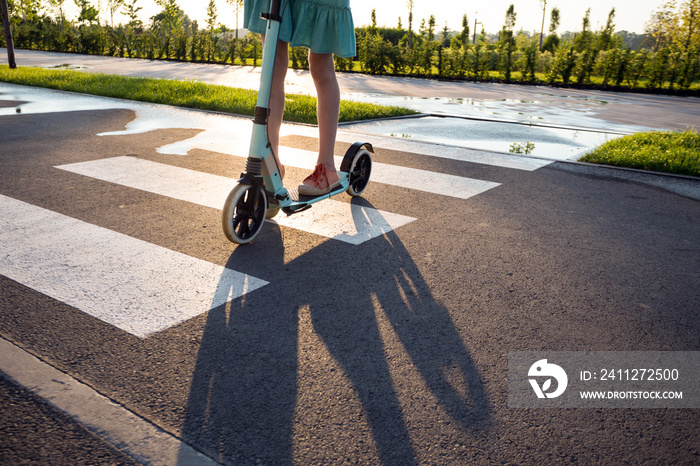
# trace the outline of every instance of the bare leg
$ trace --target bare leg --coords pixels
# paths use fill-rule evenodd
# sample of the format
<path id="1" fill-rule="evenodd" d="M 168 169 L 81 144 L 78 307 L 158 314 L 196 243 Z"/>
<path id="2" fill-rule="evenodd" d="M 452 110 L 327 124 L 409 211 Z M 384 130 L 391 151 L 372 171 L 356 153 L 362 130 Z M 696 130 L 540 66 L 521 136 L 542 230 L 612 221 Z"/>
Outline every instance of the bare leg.
<path id="1" fill-rule="evenodd" d="M 315 196 L 328 193 L 339 184 L 339 176 L 335 168 L 334 149 L 339 118 L 340 92 L 335 72 L 333 55 L 310 52 L 309 57 L 310 70 L 317 92 L 317 111 L 319 134 L 319 143 L 320 147 L 315 170 L 299 187 L 299 194 Z"/>
<path id="2" fill-rule="evenodd" d="M 317 164 L 323 164 L 331 172 L 335 171 L 334 151 L 339 117 L 340 95 L 339 87 L 335 72 L 333 54 L 320 54 L 309 52 L 309 59 L 310 70 L 317 92 L 317 110 L 320 146 Z"/>
<path id="3" fill-rule="evenodd" d="M 269 103 L 270 113 L 268 120 L 268 136 L 275 159 L 279 168 L 281 177 L 284 178 L 284 174 L 285 170 L 279 159 L 279 135 L 283 117 L 285 101 L 285 88 L 284 84 L 288 67 L 289 60 L 288 55 L 288 43 L 278 40 L 274 71 Z M 263 43 L 266 38 L 263 34 Z"/>

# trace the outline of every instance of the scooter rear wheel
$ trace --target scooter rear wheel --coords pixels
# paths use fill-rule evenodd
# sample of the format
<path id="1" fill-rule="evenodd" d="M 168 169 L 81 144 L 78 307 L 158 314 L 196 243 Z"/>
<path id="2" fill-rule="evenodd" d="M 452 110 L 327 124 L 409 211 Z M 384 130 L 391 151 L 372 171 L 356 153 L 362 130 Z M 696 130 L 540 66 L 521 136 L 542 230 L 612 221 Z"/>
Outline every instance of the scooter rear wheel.
<path id="1" fill-rule="evenodd" d="M 230 193 L 225 203 L 222 216 L 222 224 L 225 235 L 231 241 L 238 244 L 246 244 L 252 241 L 260 231 L 265 220 L 267 207 L 267 200 L 266 195 L 262 186 L 249 185 L 239 183 Z"/>
<path id="2" fill-rule="evenodd" d="M 356 153 L 354 157 L 348 173 L 349 180 L 349 185 L 347 189 L 347 193 L 352 196 L 359 196 L 364 190 L 369 182 L 372 166 L 372 160 L 369 151 L 363 148 Z"/>

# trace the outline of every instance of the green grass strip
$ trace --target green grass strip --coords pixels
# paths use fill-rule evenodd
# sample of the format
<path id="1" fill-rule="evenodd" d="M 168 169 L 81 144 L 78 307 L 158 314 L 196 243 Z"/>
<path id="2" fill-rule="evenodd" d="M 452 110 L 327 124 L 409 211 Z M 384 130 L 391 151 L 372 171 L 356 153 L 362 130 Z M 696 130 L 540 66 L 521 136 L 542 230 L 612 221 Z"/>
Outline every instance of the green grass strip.
<path id="1" fill-rule="evenodd" d="M 622 137 L 608 142 L 588 153 L 583 156 L 579 161 L 624 167 L 694 176 L 700 176 L 700 133 L 693 130 L 689 130 L 682 132 L 665 131 L 661 132 L 643 132 Z"/>
<path id="2" fill-rule="evenodd" d="M 71 70 L 46 69 L 31 67 L 19 67 L 13 70 L 6 65 L 0 65 L 0 81 L 17 84 L 130 100 L 252 116 L 257 100 L 257 91 L 193 81 L 132 77 L 93 73 Z M 340 116 L 341 122 L 393 117 L 418 113 L 405 107 L 375 105 L 368 103 L 341 101 Z M 312 124 L 316 124 L 316 97 L 303 95 L 287 95 L 284 117 L 286 121 Z"/>

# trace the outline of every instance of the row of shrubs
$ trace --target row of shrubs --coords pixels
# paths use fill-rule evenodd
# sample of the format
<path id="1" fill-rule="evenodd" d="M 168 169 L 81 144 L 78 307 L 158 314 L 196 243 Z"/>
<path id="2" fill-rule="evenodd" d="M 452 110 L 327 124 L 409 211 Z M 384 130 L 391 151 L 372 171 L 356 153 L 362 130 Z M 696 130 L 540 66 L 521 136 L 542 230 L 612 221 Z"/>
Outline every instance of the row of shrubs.
<path id="1" fill-rule="evenodd" d="M 356 29 L 357 55 L 353 58 L 335 60 L 338 71 L 357 71 L 365 73 L 529 83 L 613 87 L 631 89 L 667 90 L 700 93 L 700 55 L 695 48 L 685 51 L 668 46 L 633 50 L 623 44 L 620 36 L 611 36 L 603 46 L 598 33 L 589 32 L 587 37 L 578 36 L 556 41 L 541 52 L 538 38 L 523 33 L 489 38 L 483 32 L 473 41 L 445 33 L 442 38 L 430 31 L 413 34 L 410 41 L 406 30 L 367 27 Z M 223 29 L 198 29 L 196 22 L 188 22 L 176 30 L 169 30 L 156 21 L 150 27 L 110 26 L 93 23 L 76 24 L 68 21 L 57 21 L 48 16 L 38 16 L 32 21 L 14 21 L 13 32 L 16 48 L 142 58 L 253 65 L 259 65 L 262 47 L 259 36 L 251 34 L 239 37 L 235 32 Z M 293 68 L 307 68 L 308 62 L 305 49 L 293 49 L 289 57 Z M 4 46 L 4 34 L 0 41 Z"/>

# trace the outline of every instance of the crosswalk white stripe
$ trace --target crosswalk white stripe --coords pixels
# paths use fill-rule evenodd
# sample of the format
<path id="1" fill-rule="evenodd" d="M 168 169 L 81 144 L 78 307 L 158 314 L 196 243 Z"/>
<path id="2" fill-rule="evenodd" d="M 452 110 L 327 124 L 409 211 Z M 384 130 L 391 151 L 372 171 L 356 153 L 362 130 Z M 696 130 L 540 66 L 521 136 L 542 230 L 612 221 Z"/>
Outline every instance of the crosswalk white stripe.
<path id="1" fill-rule="evenodd" d="M 57 168 L 90 177 L 217 209 L 222 209 L 227 196 L 236 183 L 233 179 L 127 156 L 123 156 L 58 166 Z M 280 214 L 274 220 L 281 225 L 353 244 L 358 244 L 414 221 L 415 218 L 365 207 L 358 204 L 329 200 L 314 205 L 313 209 L 290 217 Z"/>
<path id="2" fill-rule="evenodd" d="M 236 186 L 237 180 L 221 176 L 150 161 L 131 156 L 120 156 L 108 158 L 57 166 L 56 168 L 109 182 L 216 209 L 222 209 L 229 192 Z"/>
<path id="3" fill-rule="evenodd" d="M 378 182 L 384 182 L 391 179 L 391 185 L 461 199 L 467 199 L 501 185 L 499 183 L 433 172 L 411 168 L 384 164 L 373 164 L 372 171 L 372 179 Z"/>
<path id="4" fill-rule="evenodd" d="M 463 199 L 467 199 L 500 185 L 498 183 L 434 172 L 374 161 L 371 178 L 373 182 Z M 209 135 L 201 133 L 190 139 L 173 143 L 158 149 L 161 154 L 185 155 L 195 147 L 225 153 L 239 157 L 247 157 L 249 145 L 249 129 L 244 131 L 241 122 L 229 122 L 230 130 L 226 137 L 213 138 Z M 476 161 L 480 163 L 498 164 L 512 168 L 533 170 L 542 166 L 541 160 L 512 157 L 504 155 L 481 153 L 470 154 L 475 151 L 458 150 L 458 148 L 434 146 L 424 152 L 430 155 L 459 160 Z M 312 171 L 317 161 L 317 152 L 283 146 L 280 150 L 280 161 L 287 166 Z M 335 160 L 338 168 L 342 162 L 342 157 L 336 156 Z M 419 149 L 428 145 L 416 145 L 417 153 L 421 153 Z M 401 148 L 392 147 L 397 151 Z"/>
<path id="5" fill-rule="evenodd" d="M 325 200 L 314 205 L 312 209 L 290 216 L 279 214 L 274 220 L 281 225 L 317 234 L 326 237 L 357 245 L 396 229 L 415 220 L 415 218 L 387 212 L 353 203 L 339 202 L 331 200 Z"/>
<path id="6" fill-rule="evenodd" d="M 371 182 L 379 183 L 452 197 L 466 199 L 482 193 L 499 185 L 499 183 L 458 176 L 389 164 L 374 162 Z M 317 158 L 317 152 L 288 147 L 281 147 L 280 152 L 280 160 L 283 165 L 313 171 Z M 192 148 L 194 140 L 187 140 L 160 148 L 159 152 L 182 155 Z M 226 147 L 218 147 L 219 151 L 226 149 L 230 154 L 232 146 L 243 149 L 232 155 L 246 158 L 248 145 L 231 140 Z M 342 157 L 336 156 L 335 159 L 337 168 L 342 164 Z M 519 163 L 520 166 L 543 166 L 524 163 Z M 212 150 L 216 148 L 209 145 L 208 149 Z M 446 147 L 445 152 L 449 153 L 450 149 Z"/>
<path id="7" fill-rule="evenodd" d="M 395 165 L 373 162 L 370 183 L 379 183 L 462 199 L 467 199 L 500 185 L 500 183 L 486 181 Z M 314 152 L 286 147 L 280 150 L 280 158 L 283 165 L 304 169 L 313 170 L 318 155 Z M 336 166 L 340 166 L 343 157 L 336 157 Z"/>
<path id="8" fill-rule="evenodd" d="M 4 226 L 0 232 L 0 274 L 80 310 L 141 338 L 166 329 L 266 285 L 266 281 L 153 244 L 8 197 L 0 195 L 0 222 Z"/>

